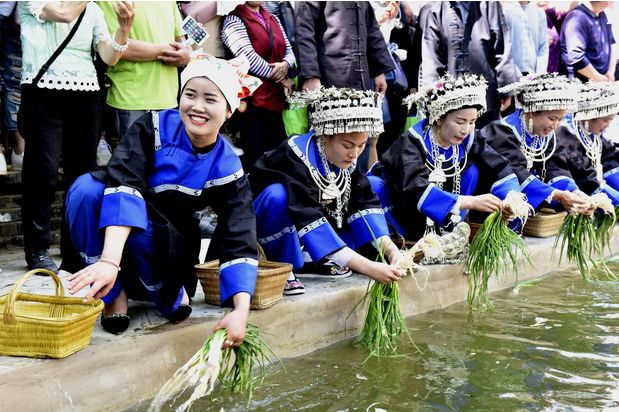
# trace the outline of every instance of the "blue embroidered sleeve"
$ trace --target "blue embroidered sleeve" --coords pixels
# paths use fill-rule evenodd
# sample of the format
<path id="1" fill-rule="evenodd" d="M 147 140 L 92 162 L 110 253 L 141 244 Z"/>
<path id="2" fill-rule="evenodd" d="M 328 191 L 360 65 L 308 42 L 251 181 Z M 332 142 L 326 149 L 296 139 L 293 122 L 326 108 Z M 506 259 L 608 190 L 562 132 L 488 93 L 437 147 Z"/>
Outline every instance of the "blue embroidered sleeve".
<path id="1" fill-rule="evenodd" d="M 574 180 L 566 176 L 559 176 L 550 180 L 548 183 L 548 185 L 552 186 L 554 189 L 570 191 L 578 190 L 578 187 L 574 181 Z"/>
<path id="2" fill-rule="evenodd" d="M 521 184 L 521 190 L 527 197 L 529 204 L 536 210 L 538 210 L 542 203 L 548 199 L 552 194 L 555 188 L 544 183 L 536 176 L 532 175 Z"/>
<path id="3" fill-rule="evenodd" d="M 148 220 L 145 201 L 138 190 L 125 186 L 119 186 L 105 189 L 101 210 L 101 214 L 99 222 L 99 230 L 108 226 L 128 226 L 142 229 L 146 229 L 148 225 Z"/>
<path id="4" fill-rule="evenodd" d="M 345 242 L 339 237 L 326 218 L 322 217 L 299 230 L 298 232 L 300 240 L 304 247 L 309 254 L 313 261 L 317 261 L 329 254 L 346 246 Z"/>
<path id="5" fill-rule="evenodd" d="M 511 174 L 493 183 L 491 189 L 491 193 L 499 198 L 499 199 L 504 200 L 508 193 L 513 191 L 517 192 L 521 191 L 520 185 L 517 177 L 515 174 Z"/>
<path id="6" fill-rule="evenodd" d="M 610 170 L 604 173 L 603 175 L 604 181 L 605 179 L 606 184 L 610 186 L 616 190 L 619 190 L 619 167 Z"/>
<path id="7" fill-rule="evenodd" d="M 220 265 L 220 298 L 221 306 L 228 307 L 234 307 L 232 299 L 235 294 L 245 292 L 253 296 L 256 287 L 258 263 L 257 260 L 249 258 L 239 258 L 224 263 Z"/>
<path id="8" fill-rule="evenodd" d="M 355 233 L 357 244 L 365 244 L 384 235 L 389 235 L 389 231 L 387 225 L 383 208 L 375 208 L 373 209 L 365 209 L 351 215 L 347 220 L 351 230 Z"/>
<path id="9" fill-rule="evenodd" d="M 441 190 L 433 184 L 430 184 L 424 192 L 419 201 L 417 207 L 420 212 L 431 219 L 436 223 L 440 225 L 444 224 L 451 211 L 457 203 L 458 195 Z"/>

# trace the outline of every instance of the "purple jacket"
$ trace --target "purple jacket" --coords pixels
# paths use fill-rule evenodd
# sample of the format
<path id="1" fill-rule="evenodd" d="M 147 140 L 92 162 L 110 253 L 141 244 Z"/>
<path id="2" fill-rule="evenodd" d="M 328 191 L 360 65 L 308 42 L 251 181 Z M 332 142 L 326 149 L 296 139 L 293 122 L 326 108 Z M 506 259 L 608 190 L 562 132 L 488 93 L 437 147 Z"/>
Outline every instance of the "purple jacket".
<path id="1" fill-rule="evenodd" d="M 609 68 L 611 52 L 611 45 L 615 43 L 611 27 L 604 12 L 601 12 L 598 17 L 582 3 L 568 14 L 561 28 L 561 50 L 562 60 L 567 70 L 568 75 L 583 78 L 576 72 L 590 64 L 601 74 L 605 74 Z"/>

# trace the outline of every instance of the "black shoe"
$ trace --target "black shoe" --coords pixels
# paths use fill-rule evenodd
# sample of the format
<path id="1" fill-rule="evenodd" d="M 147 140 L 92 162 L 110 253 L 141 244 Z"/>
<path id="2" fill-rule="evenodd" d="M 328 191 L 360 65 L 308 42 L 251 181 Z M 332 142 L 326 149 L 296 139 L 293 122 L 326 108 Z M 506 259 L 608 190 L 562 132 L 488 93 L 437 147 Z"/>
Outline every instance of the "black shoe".
<path id="1" fill-rule="evenodd" d="M 58 267 L 49 255 L 47 250 L 42 250 L 30 253 L 26 253 L 26 259 L 28 270 L 41 269 L 46 269 L 58 274 Z"/>
<path id="2" fill-rule="evenodd" d="M 341 267 L 332 261 L 324 259 L 318 262 L 305 262 L 304 266 L 294 271 L 295 275 L 302 278 L 311 278 L 334 279 L 346 278 L 352 275 L 352 270 L 346 266 Z"/>
<path id="3" fill-rule="evenodd" d="M 169 321 L 172 323 L 179 323 L 183 321 L 189 317 L 192 312 L 192 308 L 189 304 L 185 304 L 181 303 L 176 311 L 172 312 L 168 317 Z"/>
<path id="4" fill-rule="evenodd" d="M 130 322 L 130 318 L 127 314 L 119 313 L 114 313 L 107 315 L 102 315 L 101 320 L 101 325 L 105 331 L 114 334 L 118 334 L 123 332 L 127 330 L 129 326 Z"/>

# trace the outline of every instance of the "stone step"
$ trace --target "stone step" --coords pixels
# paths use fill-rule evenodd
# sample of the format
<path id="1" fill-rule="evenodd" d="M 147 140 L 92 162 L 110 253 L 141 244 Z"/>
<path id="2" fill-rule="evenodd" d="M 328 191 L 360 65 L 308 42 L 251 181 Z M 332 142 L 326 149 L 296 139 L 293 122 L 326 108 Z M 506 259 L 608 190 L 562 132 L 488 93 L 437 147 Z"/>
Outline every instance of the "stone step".
<path id="1" fill-rule="evenodd" d="M 0 248 L 20 247 L 23 246 L 23 235 L 21 221 L 22 189 L 21 170 L 14 170 L 10 166 L 7 175 L 0 176 Z M 63 175 L 59 175 L 59 185 L 56 191 L 52 205 L 51 240 L 53 244 L 59 241 L 60 234 L 59 230 L 60 226 L 62 209 L 65 195 L 64 190 L 60 189 Z"/>
<path id="2" fill-rule="evenodd" d="M 21 208 L 21 193 L 13 193 L 11 194 L 4 194 L 0 195 L 0 212 L 1 212 L 7 209 L 17 208 Z M 53 204 L 61 203 L 60 204 L 64 203 L 64 191 L 57 190 L 55 195 Z"/>
<path id="3" fill-rule="evenodd" d="M 9 164 L 7 175 L 0 175 L 0 193 L 14 193 L 16 189 L 20 187 L 22 182 L 21 174 L 21 170 L 15 170 Z M 63 175 L 59 173 L 58 178 L 58 182 L 63 182 Z"/>
<path id="4" fill-rule="evenodd" d="M 21 221 L 13 221 L 9 222 L 0 222 L 0 248 L 5 248 L 13 246 L 19 247 L 23 246 L 23 234 Z M 60 214 L 51 218 L 51 243 L 55 244 L 60 240 L 60 229 L 61 219 Z"/>
<path id="5" fill-rule="evenodd" d="M 21 221 L 21 207 L 13 207 L 9 208 L 3 207 L 0 210 L 0 223 L 12 222 Z M 52 216 L 61 216 L 63 206 L 63 202 L 55 202 L 52 206 Z"/>
<path id="6" fill-rule="evenodd" d="M 17 171 L 10 168 L 8 171 L 7 175 L 0 175 L 0 192 L 4 193 L 6 191 L 10 192 L 15 186 L 21 186 L 21 170 Z"/>

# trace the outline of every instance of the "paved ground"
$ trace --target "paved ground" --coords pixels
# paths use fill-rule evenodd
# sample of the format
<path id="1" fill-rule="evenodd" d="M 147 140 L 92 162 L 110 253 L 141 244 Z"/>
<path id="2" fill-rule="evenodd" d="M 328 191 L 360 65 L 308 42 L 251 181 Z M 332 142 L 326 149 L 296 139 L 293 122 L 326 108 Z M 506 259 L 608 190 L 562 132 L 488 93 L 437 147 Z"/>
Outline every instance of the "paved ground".
<path id="1" fill-rule="evenodd" d="M 6 294 L 17 280 L 27 272 L 23 250 L 11 248 L 0 251 L 0 295 Z M 168 322 L 166 318 L 161 316 L 151 303 L 145 302 L 136 302 L 130 301 L 129 313 L 132 319 L 130 330 L 137 332 L 149 329 Z M 31 276 L 20 290 L 26 292 L 50 295 L 54 293 L 54 282 L 50 277 L 42 276 Z M 204 294 L 199 286 L 196 293 L 192 316 L 219 316 L 223 315 L 223 310 L 218 307 L 204 303 Z M 101 327 L 98 322 L 93 332 L 93 337 L 102 336 L 110 336 Z M 61 261 L 59 248 L 50 249 L 50 254 L 58 265 Z M 65 288 L 68 287 L 67 272 L 61 271 L 59 275 Z M 204 239 L 201 260 L 203 261 L 210 240 Z M 84 296 L 87 292 L 86 288 L 74 296 Z M 2 362 L 0 357 L 0 368 Z"/>

